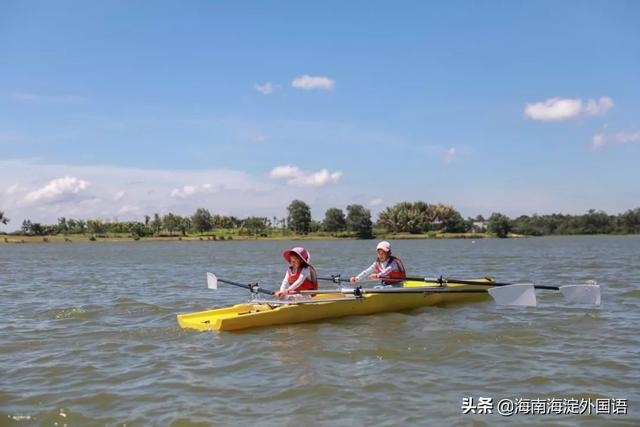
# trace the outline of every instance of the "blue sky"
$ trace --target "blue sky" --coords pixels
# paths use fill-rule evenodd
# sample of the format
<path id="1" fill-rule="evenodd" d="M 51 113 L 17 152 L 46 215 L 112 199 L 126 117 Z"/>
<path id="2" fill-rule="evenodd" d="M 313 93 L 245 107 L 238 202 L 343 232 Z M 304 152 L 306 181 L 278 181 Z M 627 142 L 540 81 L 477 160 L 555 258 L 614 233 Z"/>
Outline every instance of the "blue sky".
<path id="1" fill-rule="evenodd" d="M 227 214 L 284 216 L 287 203 L 294 198 L 306 200 L 319 220 L 327 208 L 361 202 L 375 212 L 404 199 L 451 203 L 466 216 L 500 211 L 510 215 L 557 212 L 578 213 L 593 207 L 615 213 L 640 206 L 640 25 L 640 3 L 632 1 L 494 2 L 210 2 L 65 2 L 4 1 L 0 8 L 0 208 L 13 220 L 9 228 L 16 228 L 24 217 L 47 222 L 60 215 L 128 219 L 154 212 L 192 213 L 199 206 Z"/>

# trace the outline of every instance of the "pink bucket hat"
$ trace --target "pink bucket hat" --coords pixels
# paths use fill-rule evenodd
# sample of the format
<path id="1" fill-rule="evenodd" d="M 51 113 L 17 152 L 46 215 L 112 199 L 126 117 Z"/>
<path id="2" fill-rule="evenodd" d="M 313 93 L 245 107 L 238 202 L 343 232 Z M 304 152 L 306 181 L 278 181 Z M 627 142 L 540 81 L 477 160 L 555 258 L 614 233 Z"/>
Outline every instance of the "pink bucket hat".
<path id="1" fill-rule="evenodd" d="M 309 264 L 310 260 L 310 254 L 305 248 L 301 247 L 294 247 L 294 248 L 287 250 L 283 252 L 283 256 L 286 261 L 290 262 L 290 258 L 292 253 L 294 253 L 300 257 L 305 263 Z"/>
<path id="2" fill-rule="evenodd" d="M 389 242 L 387 241 L 382 241 L 377 245 L 376 250 L 377 250 L 381 249 L 386 252 L 390 252 L 391 250 L 391 246 Z"/>

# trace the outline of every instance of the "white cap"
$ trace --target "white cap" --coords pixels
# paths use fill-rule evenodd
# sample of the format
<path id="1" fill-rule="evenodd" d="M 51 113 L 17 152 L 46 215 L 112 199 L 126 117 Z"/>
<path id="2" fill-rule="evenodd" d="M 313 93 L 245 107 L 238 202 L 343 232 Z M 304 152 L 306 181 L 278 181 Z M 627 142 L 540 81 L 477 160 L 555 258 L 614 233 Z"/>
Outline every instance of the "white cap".
<path id="1" fill-rule="evenodd" d="M 376 250 L 382 249 L 386 252 L 390 252 L 391 250 L 391 246 L 389 242 L 387 241 L 382 241 L 377 245 Z"/>

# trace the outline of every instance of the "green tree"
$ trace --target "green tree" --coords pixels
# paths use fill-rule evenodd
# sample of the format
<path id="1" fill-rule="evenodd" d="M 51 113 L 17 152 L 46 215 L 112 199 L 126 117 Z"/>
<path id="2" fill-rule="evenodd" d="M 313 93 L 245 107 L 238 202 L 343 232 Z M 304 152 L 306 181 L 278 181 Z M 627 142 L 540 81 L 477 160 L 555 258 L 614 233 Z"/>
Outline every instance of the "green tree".
<path id="1" fill-rule="evenodd" d="M 159 235 L 162 228 L 162 221 L 160 215 L 157 213 L 155 213 L 150 225 L 155 235 Z"/>
<path id="2" fill-rule="evenodd" d="M 182 218 L 178 227 L 183 236 L 186 236 L 187 232 L 191 229 L 192 225 L 192 223 L 191 218 L 187 217 L 182 217 Z"/>
<path id="3" fill-rule="evenodd" d="M 322 230 L 322 224 L 320 221 L 312 220 L 309 225 L 309 232 L 314 233 L 318 232 Z"/>
<path id="4" fill-rule="evenodd" d="M 331 232 L 338 232 L 346 230 L 346 221 L 344 213 L 341 209 L 337 208 L 329 208 L 325 213 L 325 217 L 322 224 L 322 228 L 326 231 Z"/>
<path id="5" fill-rule="evenodd" d="M 57 233 L 61 233 L 65 235 L 67 235 L 69 231 L 69 226 L 65 217 L 60 217 L 59 219 L 58 217 Z"/>
<path id="6" fill-rule="evenodd" d="M 512 224 L 510 219 L 506 216 L 502 214 L 498 213 L 492 213 L 488 221 L 488 228 L 489 232 L 496 234 L 497 237 L 501 238 L 505 238 L 512 229 Z"/>
<path id="7" fill-rule="evenodd" d="M 198 208 L 194 214 L 193 214 L 191 219 L 193 227 L 196 232 L 202 233 L 213 229 L 213 224 L 212 217 L 210 213 L 207 209 L 202 208 Z"/>
<path id="8" fill-rule="evenodd" d="M 2 224 L 6 225 L 10 220 L 9 218 L 4 215 L 6 214 L 2 211 L 0 211 L 0 224 Z"/>
<path id="9" fill-rule="evenodd" d="M 179 228 L 181 221 L 181 217 L 172 213 L 165 214 L 162 220 L 165 229 L 166 228 L 169 232 L 172 237 L 173 236 L 173 232 L 177 229 Z"/>
<path id="10" fill-rule="evenodd" d="M 266 235 L 267 228 L 267 223 L 268 219 L 265 217 L 249 217 L 244 220 L 243 224 L 243 228 L 247 234 L 255 236 L 256 235 Z"/>
<path id="11" fill-rule="evenodd" d="M 288 207 L 288 216 L 287 220 L 289 228 L 290 229 L 295 232 L 305 234 L 309 232 L 311 220 L 311 214 L 310 207 L 305 202 L 298 200 L 293 200 Z"/>
<path id="12" fill-rule="evenodd" d="M 134 239 L 136 239 L 140 237 L 144 237 L 148 235 L 150 230 L 149 229 L 146 225 L 140 222 L 132 222 L 129 227 L 129 231 Z"/>
<path id="13" fill-rule="evenodd" d="M 617 227 L 619 232 L 629 234 L 640 234 L 640 207 L 635 209 L 629 210 L 624 213 L 619 215 L 617 221 Z"/>
<path id="14" fill-rule="evenodd" d="M 454 211 L 447 219 L 443 221 L 443 230 L 448 233 L 464 233 L 470 230 L 470 224 L 466 221 L 464 219 L 458 211 Z"/>
<path id="15" fill-rule="evenodd" d="M 104 223 L 100 220 L 88 220 L 87 223 L 88 231 L 92 234 L 96 235 L 97 234 L 104 234 L 106 230 L 106 227 Z"/>
<path id="16" fill-rule="evenodd" d="M 451 206 L 440 204 L 431 204 L 421 201 L 416 202 L 402 202 L 388 208 L 384 211 L 380 213 L 378 223 L 382 227 L 389 231 L 396 232 L 408 232 L 414 234 L 426 232 L 442 226 L 456 211 Z"/>
<path id="17" fill-rule="evenodd" d="M 370 211 L 361 205 L 355 204 L 347 206 L 346 227 L 348 231 L 355 232 L 357 237 L 361 239 L 368 239 L 373 237 L 371 215 Z"/>
<path id="18" fill-rule="evenodd" d="M 602 211 L 597 211 L 591 208 L 587 213 L 581 217 L 580 224 L 580 234 L 605 234 L 610 233 L 613 229 L 615 219 Z"/>
<path id="19" fill-rule="evenodd" d="M 31 228 L 32 235 L 33 234 L 39 236 L 44 235 L 44 229 L 41 223 L 32 223 Z"/>
<path id="20" fill-rule="evenodd" d="M 29 235 L 32 234 L 32 223 L 30 220 L 26 219 L 24 220 L 23 221 L 21 227 L 21 233 L 25 235 Z"/>

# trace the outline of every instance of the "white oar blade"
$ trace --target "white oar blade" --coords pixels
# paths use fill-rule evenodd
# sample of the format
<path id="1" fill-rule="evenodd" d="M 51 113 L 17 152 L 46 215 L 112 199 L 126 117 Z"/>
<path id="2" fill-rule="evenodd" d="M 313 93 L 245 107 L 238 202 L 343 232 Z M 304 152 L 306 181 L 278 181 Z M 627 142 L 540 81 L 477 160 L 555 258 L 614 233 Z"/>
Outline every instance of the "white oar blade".
<path id="1" fill-rule="evenodd" d="M 559 287 L 560 291 L 569 303 L 599 306 L 601 302 L 600 285 L 594 283 L 575 285 L 564 285 Z"/>
<path id="2" fill-rule="evenodd" d="M 210 289 L 217 289 L 218 287 L 218 280 L 215 274 L 208 272 L 207 273 L 207 287 Z"/>
<path id="3" fill-rule="evenodd" d="M 535 307 L 537 304 L 534 286 L 531 284 L 512 284 L 514 285 L 499 286 L 488 289 L 489 293 L 498 305 L 504 305 L 527 306 Z"/>

